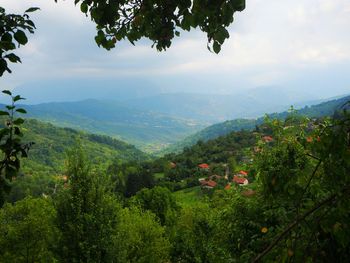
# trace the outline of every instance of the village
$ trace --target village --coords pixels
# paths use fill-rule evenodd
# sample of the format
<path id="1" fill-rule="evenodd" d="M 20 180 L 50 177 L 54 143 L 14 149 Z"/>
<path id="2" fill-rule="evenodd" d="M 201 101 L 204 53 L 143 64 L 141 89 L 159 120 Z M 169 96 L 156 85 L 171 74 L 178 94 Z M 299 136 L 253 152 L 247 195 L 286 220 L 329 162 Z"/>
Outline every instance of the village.
<path id="1" fill-rule="evenodd" d="M 198 180 L 202 189 L 212 189 L 218 186 L 218 184 L 225 184 L 224 189 L 228 190 L 229 189 L 230 189 L 232 184 L 240 185 L 241 186 L 248 185 L 249 183 L 248 178 L 247 180 L 248 172 L 243 170 L 242 170 L 237 173 L 231 174 L 230 173 L 228 168 L 227 166 L 226 172 L 224 176 L 216 175 L 216 174 L 208 176 L 209 177 L 199 178 Z M 204 170 L 208 172 L 210 171 L 210 167 L 207 163 L 203 163 L 198 165 L 198 168 Z"/>

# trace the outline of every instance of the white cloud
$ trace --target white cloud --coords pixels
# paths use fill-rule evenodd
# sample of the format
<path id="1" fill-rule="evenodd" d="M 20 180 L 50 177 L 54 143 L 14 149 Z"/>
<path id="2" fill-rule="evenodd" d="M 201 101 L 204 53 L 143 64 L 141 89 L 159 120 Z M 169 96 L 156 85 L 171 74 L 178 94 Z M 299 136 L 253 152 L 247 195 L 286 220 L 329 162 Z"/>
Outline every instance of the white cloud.
<path id="1" fill-rule="evenodd" d="M 13 68 L 15 73 L 0 80 L 0 84 L 12 85 L 35 79 L 48 78 L 57 79 L 63 77 L 86 76 L 90 77 L 145 76 L 152 78 L 172 76 L 184 77 L 193 74 L 202 74 L 209 78 L 220 78 L 224 75 L 242 78 L 242 82 L 254 85 L 273 85 L 308 70 L 317 70 L 321 67 L 330 69 L 340 64 L 350 67 L 350 36 L 347 31 L 350 26 L 350 4 L 348 0 L 302 0 L 298 1 L 288 0 L 272 0 L 268 1 L 258 0 L 247 1 L 247 10 L 236 15 L 234 24 L 230 29 L 231 38 L 225 43 L 219 55 L 212 54 L 206 48 L 206 36 L 200 32 L 183 33 L 180 39 L 176 39 L 171 49 L 164 53 L 160 53 L 150 48 L 151 44 L 148 40 L 137 43 L 135 47 L 125 43 L 118 43 L 116 49 L 108 52 L 98 48 L 94 42 L 95 26 L 74 6 L 73 1 L 60 1 L 57 5 L 53 1 L 41 0 L 37 1 L 3 0 L 1 5 L 14 12 L 21 12 L 30 6 L 39 6 L 43 9 L 32 16 L 39 28 L 28 44 L 19 52 L 24 64 Z M 231 83 L 227 83 L 227 90 Z"/>

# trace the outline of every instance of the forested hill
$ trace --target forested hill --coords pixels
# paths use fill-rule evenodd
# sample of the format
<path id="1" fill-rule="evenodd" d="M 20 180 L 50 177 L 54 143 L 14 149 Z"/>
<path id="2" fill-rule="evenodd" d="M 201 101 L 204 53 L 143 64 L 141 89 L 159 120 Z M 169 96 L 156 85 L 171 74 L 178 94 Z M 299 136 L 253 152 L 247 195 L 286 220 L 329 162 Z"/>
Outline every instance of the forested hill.
<path id="1" fill-rule="evenodd" d="M 130 143 L 141 149 L 151 151 L 160 148 L 180 140 L 193 133 L 205 127 L 205 124 L 190 120 L 173 117 L 165 114 L 149 111 L 144 111 L 128 107 L 119 102 L 113 101 L 102 101 L 90 99 L 88 100 L 73 102 L 63 102 L 47 103 L 35 105 L 22 105 L 28 111 L 28 117 L 46 121 L 61 127 L 68 127 L 93 133 L 104 134 Z"/>
<path id="2" fill-rule="evenodd" d="M 22 171 L 27 174 L 45 174 L 49 175 L 62 173 L 64 169 L 64 161 L 66 158 L 66 150 L 73 146 L 76 141 L 80 141 L 91 161 L 96 164 L 101 165 L 105 165 L 116 159 L 127 161 L 136 161 L 148 159 L 148 155 L 139 150 L 132 145 L 126 143 L 112 138 L 111 137 L 87 133 L 69 128 L 63 128 L 57 127 L 51 124 L 32 119 L 27 119 L 23 126 L 24 137 L 23 142 L 32 142 L 36 143 L 31 148 L 29 152 L 29 157 L 23 160 L 23 167 Z"/>
<path id="3" fill-rule="evenodd" d="M 182 141 L 175 144 L 162 151 L 162 153 L 179 152 L 185 147 L 193 145 L 198 141 L 207 141 L 218 137 L 224 135 L 228 134 L 233 131 L 248 130 L 254 129 L 256 125 L 262 124 L 264 120 L 264 117 L 261 117 L 257 119 L 238 119 L 230 120 L 212 125 L 186 138 Z M 346 96 L 341 98 L 332 100 L 315 105 L 307 106 L 303 108 L 298 110 L 298 114 L 312 118 L 327 116 L 332 116 L 336 110 L 339 110 L 346 102 L 350 100 L 350 96 Z M 288 114 L 287 110 L 285 112 L 269 114 L 269 116 L 273 118 L 284 119 Z"/>

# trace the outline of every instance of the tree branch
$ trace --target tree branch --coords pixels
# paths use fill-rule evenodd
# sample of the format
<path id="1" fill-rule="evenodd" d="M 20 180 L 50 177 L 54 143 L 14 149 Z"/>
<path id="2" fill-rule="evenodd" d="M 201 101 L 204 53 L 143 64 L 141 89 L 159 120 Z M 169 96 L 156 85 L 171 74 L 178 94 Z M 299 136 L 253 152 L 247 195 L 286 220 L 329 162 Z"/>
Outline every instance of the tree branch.
<path id="1" fill-rule="evenodd" d="M 323 206 L 326 205 L 331 202 L 336 200 L 336 198 L 340 195 L 336 194 L 333 194 L 321 202 L 319 203 L 299 217 L 296 218 L 292 223 L 287 226 L 283 232 L 279 234 L 271 244 L 262 252 L 252 260 L 252 263 L 258 262 L 276 246 L 278 242 L 284 238 L 291 230 L 307 217 L 319 209 Z M 347 187 L 341 192 L 345 193 L 349 191 L 349 187 Z"/>

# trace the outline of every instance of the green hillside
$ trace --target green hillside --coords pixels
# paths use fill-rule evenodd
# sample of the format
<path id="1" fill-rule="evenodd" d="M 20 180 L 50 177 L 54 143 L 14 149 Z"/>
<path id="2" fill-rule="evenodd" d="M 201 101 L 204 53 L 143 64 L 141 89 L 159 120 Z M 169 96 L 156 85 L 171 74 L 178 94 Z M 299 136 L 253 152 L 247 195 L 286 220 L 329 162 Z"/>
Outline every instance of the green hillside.
<path id="1" fill-rule="evenodd" d="M 23 160 L 23 166 L 22 171 L 26 174 L 58 174 L 63 172 L 64 166 L 64 161 L 66 157 L 66 150 L 79 140 L 86 151 L 91 161 L 96 164 L 101 165 L 106 165 L 110 161 L 117 159 L 125 161 L 138 160 L 146 160 L 148 156 L 133 146 L 124 142 L 106 136 L 87 133 L 69 128 L 63 128 L 57 127 L 51 124 L 28 118 L 23 126 L 23 130 L 25 135 L 23 139 L 26 142 L 35 142 L 29 152 L 29 157 Z"/>
<path id="2" fill-rule="evenodd" d="M 171 117 L 171 116 L 154 112 L 138 110 L 133 108 L 129 108 L 118 102 L 91 100 L 83 100 L 85 101 L 73 102 L 49 103 L 34 105 L 23 105 L 28 112 L 28 117 L 46 121 L 61 127 L 68 127 L 80 130 L 83 130 L 94 133 L 107 135 L 130 143 L 146 151 L 152 152 L 160 149 L 184 138 L 190 134 L 199 130 L 205 126 L 192 120 Z"/>
<path id="3" fill-rule="evenodd" d="M 261 117 L 257 119 L 239 119 L 231 120 L 220 123 L 215 124 L 208 127 L 186 138 L 182 141 L 175 144 L 167 148 L 160 152 L 162 154 L 173 152 L 179 152 L 185 147 L 193 145 L 198 141 L 207 141 L 229 133 L 233 131 L 248 130 L 252 130 L 258 125 L 264 123 L 264 117 Z M 336 110 L 337 110 L 349 100 L 350 96 L 347 96 L 342 98 L 328 101 L 315 105 L 305 107 L 297 111 L 301 116 L 305 116 L 311 118 L 317 118 L 325 116 L 332 116 Z M 286 110 L 285 112 L 269 114 L 269 116 L 273 118 L 283 119 L 289 114 Z"/>

